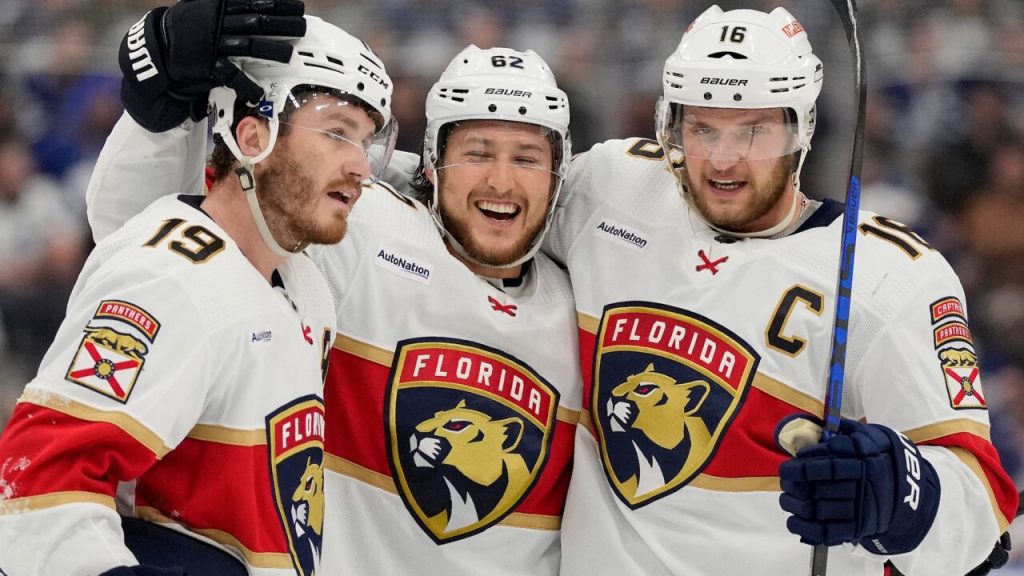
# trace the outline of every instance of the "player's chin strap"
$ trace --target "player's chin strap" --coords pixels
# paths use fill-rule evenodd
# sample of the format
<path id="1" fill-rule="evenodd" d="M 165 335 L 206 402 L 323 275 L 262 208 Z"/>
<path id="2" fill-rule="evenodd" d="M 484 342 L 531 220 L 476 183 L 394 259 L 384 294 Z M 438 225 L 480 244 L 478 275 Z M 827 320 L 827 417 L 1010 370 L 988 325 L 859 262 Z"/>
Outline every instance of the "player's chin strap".
<path id="1" fill-rule="evenodd" d="M 281 247 L 271 232 L 263 214 L 256 194 L 255 179 L 252 170 L 252 161 L 243 161 L 242 165 L 235 169 L 242 189 L 245 193 L 248 206 L 255 222 L 260 237 L 273 253 L 284 258 L 288 257 L 301 250 L 301 246 L 296 246 L 295 252 L 291 252 Z"/>
<path id="2" fill-rule="evenodd" d="M 235 169 L 241 188 L 245 192 L 248 205 L 261 238 L 274 254 L 286 258 L 302 250 L 303 246 L 297 244 L 292 251 L 287 250 L 280 245 L 270 230 L 265 219 L 256 194 L 256 182 L 253 172 L 253 166 L 267 157 L 275 145 L 278 135 L 279 123 L 274 118 L 269 120 L 268 124 L 270 131 L 269 140 L 266 148 L 257 155 L 252 157 L 243 154 L 234 138 L 229 135 L 221 134 L 222 140 L 241 165 Z"/>

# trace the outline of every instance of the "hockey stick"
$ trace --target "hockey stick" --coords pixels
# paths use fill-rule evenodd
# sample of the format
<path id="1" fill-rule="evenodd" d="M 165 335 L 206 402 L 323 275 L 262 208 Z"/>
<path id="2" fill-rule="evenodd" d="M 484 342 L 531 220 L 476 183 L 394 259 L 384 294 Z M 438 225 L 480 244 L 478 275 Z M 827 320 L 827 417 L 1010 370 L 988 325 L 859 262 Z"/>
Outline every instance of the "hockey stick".
<path id="1" fill-rule="evenodd" d="M 827 440 L 838 431 L 843 393 L 846 354 L 860 199 L 860 178 L 863 156 L 863 136 L 865 120 L 866 88 L 863 54 L 857 23 L 857 8 L 854 0 L 830 0 L 839 15 L 848 39 L 853 59 L 854 83 L 857 100 L 857 113 L 849 180 L 842 223 L 842 235 L 836 294 L 835 312 L 831 342 L 831 355 L 825 401 L 823 440 Z M 822 544 L 814 546 L 811 563 L 811 576 L 826 576 L 828 547 Z"/>

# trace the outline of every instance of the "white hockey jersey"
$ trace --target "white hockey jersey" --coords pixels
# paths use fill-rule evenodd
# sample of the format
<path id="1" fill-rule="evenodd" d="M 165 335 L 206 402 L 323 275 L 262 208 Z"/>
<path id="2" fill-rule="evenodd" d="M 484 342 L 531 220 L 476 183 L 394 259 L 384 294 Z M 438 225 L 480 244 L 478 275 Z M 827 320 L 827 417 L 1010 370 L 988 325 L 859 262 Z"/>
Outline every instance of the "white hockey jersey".
<path id="1" fill-rule="evenodd" d="M 329 292 L 313 263 L 305 254 L 289 258 L 277 270 L 283 288 L 270 286 L 222 229 L 201 211 L 172 195 L 160 200 L 95 247 L 71 296 L 66 317 L 35 378 L 28 385 L 0 442 L 0 570 L 12 575 L 93 576 L 115 566 L 138 564 L 123 542 L 118 512 L 160 523 L 220 547 L 243 561 L 253 575 L 276 576 L 317 574 L 321 544 L 324 424 L 322 387 L 327 348 L 333 340 L 334 315 Z"/>
<path id="2" fill-rule="evenodd" d="M 559 558 L 559 525 L 569 477 L 573 438 L 579 414 L 582 381 L 576 361 L 575 316 L 566 274 L 545 257 L 534 258 L 521 286 L 498 289 L 449 254 L 425 206 L 381 187 L 365 192 L 350 215 L 348 235 L 340 245 L 324 248 L 316 258 L 333 291 L 338 312 L 338 331 L 325 388 L 327 411 L 327 518 L 324 561 L 325 574 L 344 574 L 447 576 L 454 574 L 557 574 Z"/>
<path id="3" fill-rule="evenodd" d="M 495 287 L 449 254 L 426 207 L 384 186 L 366 189 L 349 215 L 347 236 L 336 246 L 314 248 L 313 253 L 335 296 L 339 331 L 331 353 L 325 395 L 327 406 L 326 509 L 322 574 L 450 576 L 454 574 L 553 575 L 559 570 L 559 532 L 582 393 L 575 311 L 567 275 L 543 255 L 533 259 L 521 285 Z M 177 174 L 203 140 L 202 123 L 190 134 L 149 135 L 125 116 L 109 138 L 90 185 L 89 214 L 95 236 L 101 237 L 140 202 L 135 188 L 149 170 Z M 185 177 L 187 189 L 196 189 L 192 178 Z M 147 185 L 146 194 L 162 193 Z"/>
<path id="4" fill-rule="evenodd" d="M 779 239 L 735 239 L 714 231 L 693 215 L 680 197 L 655 141 L 635 139 L 603 143 L 576 158 L 547 249 L 568 266 L 575 294 L 585 382 L 584 409 L 577 432 L 573 474 L 563 521 L 563 573 L 567 576 L 622 575 L 786 575 L 808 573 L 811 550 L 788 531 L 779 500 L 778 466 L 786 457 L 773 440 L 776 423 L 790 413 L 822 414 L 829 358 L 842 206 L 826 201 L 795 234 Z M 829 573 L 881 576 L 887 560 L 906 574 L 961 576 L 983 560 L 1013 514 L 1018 497 L 990 442 L 987 402 L 967 321 L 962 289 L 950 266 L 923 239 L 899 223 L 863 211 L 860 220 L 842 410 L 844 417 L 887 425 L 911 437 L 934 466 L 942 483 L 940 508 L 929 534 L 915 552 L 887 559 L 850 545 L 830 549 Z"/>

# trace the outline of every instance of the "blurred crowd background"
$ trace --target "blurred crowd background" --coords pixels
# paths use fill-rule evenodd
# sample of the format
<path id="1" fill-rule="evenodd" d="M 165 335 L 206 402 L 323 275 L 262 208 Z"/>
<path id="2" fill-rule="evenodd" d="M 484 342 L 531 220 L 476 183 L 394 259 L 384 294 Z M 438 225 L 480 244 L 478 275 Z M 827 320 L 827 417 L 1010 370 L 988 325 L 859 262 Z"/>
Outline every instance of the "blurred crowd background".
<path id="1" fill-rule="evenodd" d="M 993 423 L 993 440 L 1019 486 L 1024 486 L 1024 369 L 1024 3 L 1020 0 L 858 0 L 869 87 L 862 206 L 907 224 L 949 259 L 965 286 L 972 330 L 983 368 L 983 379 Z M 0 430 L 24 384 L 30 379 L 63 316 L 68 293 L 92 245 L 85 217 L 84 193 L 98 151 L 121 112 L 116 56 L 120 36 L 149 8 L 167 3 L 159 0 L 0 0 Z M 549 62 L 571 100 L 574 149 L 579 152 L 606 138 L 653 135 L 653 106 L 660 92 L 660 69 L 688 23 L 712 2 L 705 0 L 519 0 L 499 3 L 464 0 L 306 0 L 307 12 L 324 17 L 366 41 L 383 58 L 395 83 L 394 109 L 400 123 L 399 149 L 419 152 L 424 127 L 423 104 L 427 90 L 451 57 L 467 44 L 534 49 Z M 802 181 L 809 196 L 842 198 L 846 188 L 855 108 L 849 48 L 837 15 L 826 0 L 721 1 L 722 8 L 787 6 L 804 25 L 825 68 L 825 87 L 818 103 L 819 123 Z M 1024 574 L 1024 567 L 1003 572 Z"/>

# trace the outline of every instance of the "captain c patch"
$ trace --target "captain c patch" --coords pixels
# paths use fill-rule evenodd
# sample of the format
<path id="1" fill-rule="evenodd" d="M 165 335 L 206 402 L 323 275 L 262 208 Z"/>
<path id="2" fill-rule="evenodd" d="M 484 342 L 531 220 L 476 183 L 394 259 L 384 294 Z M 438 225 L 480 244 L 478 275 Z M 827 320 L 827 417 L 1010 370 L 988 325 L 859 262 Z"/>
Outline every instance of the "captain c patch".
<path id="1" fill-rule="evenodd" d="M 93 318 L 85 328 L 83 338 L 65 376 L 67 380 L 91 389 L 123 403 L 127 401 L 142 368 L 149 350 L 146 340 L 151 344 L 155 339 L 161 325 L 154 317 L 141 308 L 128 302 L 113 300 L 105 300 L 100 303 Z M 101 325 L 95 321 L 103 321 Z"/>
<path id="2" fill-rule="evenodd" d="M 466 341 L 442 339 L 413 339 L 398 343 L 385 399 L 389 458 L 394 479 L 404 503 L 426 534 L 439 545 L 471 536 L 492 526 L 514 511 L 536 483 L 550 451 L 559 398 L 557 390 L 526 364 L 499 351 Z"/>
<path id="3" fill-rule="evenodd" d="M 622 302 L 606 306 L 598 331 L 590 409 L 598 437 L 607 478 L 617 496 L 633 510 L 672 493 L 691 482 L 710 462 L 729 426 L 741 408 L 755 374 L 760 358 L 750 345 L 725 328 L 690 311 L 646 302 Z"/>

